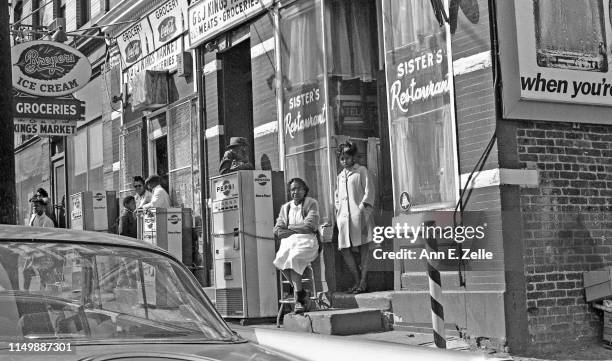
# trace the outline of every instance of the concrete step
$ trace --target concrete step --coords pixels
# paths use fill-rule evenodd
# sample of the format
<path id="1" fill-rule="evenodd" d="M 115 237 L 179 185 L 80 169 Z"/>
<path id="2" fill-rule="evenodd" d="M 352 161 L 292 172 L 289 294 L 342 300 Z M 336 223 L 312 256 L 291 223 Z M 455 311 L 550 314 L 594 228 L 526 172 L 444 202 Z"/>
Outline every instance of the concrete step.
<path id="1" fill-rule="evenodd" d="M 331 296 L 331 304 L 333 308 L 341 309 L 364 308 L 376 309 L 386 311 L 392 311 L 392 300 L 394 291 L 382 291 L 378 292 L 373 292 L 358 294 L 350 294 L 342 292 L 334 292 Z"/>
<path id="2" fill-rule="evenodd" d="M 433 334 L 433 330 L 430 323 L 408 323 L 396 322 L 392 325 L 394 330 L 411 332 L 421 334 Z M 461 334 L 457 328 L 457 324 L 453 324 L 445 323 L 445 336 L 450 337 L 461 338 Z"/>
<path id="3" fill-rule="evenodd" d="M 293 331 L 332 335 L 349 335 L 383 331 L 387 328 L 382 311 L 378 309 L 366 308 L 357 308 L 355 309 L 336 309 L 330 310 L 309 312 L 302 314 L 295 314 L 291 313 L 284 316 L 283 325 L 286 330 Z"/>

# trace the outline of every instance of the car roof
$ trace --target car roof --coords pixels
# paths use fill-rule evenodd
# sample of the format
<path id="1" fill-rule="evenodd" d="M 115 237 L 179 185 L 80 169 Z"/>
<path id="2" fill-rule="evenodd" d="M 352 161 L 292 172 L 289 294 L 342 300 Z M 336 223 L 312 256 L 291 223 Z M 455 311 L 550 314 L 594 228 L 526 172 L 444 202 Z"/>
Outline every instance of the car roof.
<path id="1" fill-rule="evenodd" d="M 4 240 L 31 240 L 64 241 L 92 244 L 98 244 L 116 246 L 124 246 L 135 247 L 150 250 L 166 252 L 162 249 L 151 244 L 131 238 L 103 232 L 99 232 L 76 230 L 60 228 L 48 228 L 24 226 L 4 225 L 0 225 L 0 242 Z"/>

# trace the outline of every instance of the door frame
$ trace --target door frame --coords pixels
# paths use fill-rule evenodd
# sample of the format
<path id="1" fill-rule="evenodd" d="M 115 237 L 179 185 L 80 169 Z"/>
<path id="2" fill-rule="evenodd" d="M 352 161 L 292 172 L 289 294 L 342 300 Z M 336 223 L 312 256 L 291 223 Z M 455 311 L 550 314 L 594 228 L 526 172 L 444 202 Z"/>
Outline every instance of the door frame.
<path id="1" fill-rule="evenodd" d="M 66 141 L 65 136 L 62 141 L 64 144 L 64 151 L 51 157 L 51 161 L 50 188 L 52 200 L 54 207 L 53 211 L 58 224 L 57 225 L 59 229 L 63 225 L 60 223 L 61 203 L 58 192 L 59 187 L 63 188 L 64 198 L 65 196 L 63 209 L 64 211 L 64 228 L 69 228 L 67 212 L 68 185 L 65 151 Z M 57 184 L 56 174 L 56 170 L 63 165 L 63 172 L 64 180 L 63 184 Z"/>

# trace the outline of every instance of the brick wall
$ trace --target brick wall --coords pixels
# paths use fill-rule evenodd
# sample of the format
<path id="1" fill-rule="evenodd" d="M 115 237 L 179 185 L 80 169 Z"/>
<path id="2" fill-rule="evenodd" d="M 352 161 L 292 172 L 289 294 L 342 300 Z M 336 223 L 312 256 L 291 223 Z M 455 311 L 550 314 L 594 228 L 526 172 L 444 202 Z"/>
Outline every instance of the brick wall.
<path id="1" fill-rule="evenodd" d="M 523 214 L 524 268 L 526 282 L 529 341 L 532 345 L 549 345 L 559 342 L 598 338 L 602 328 L 600 317 L 585 301 L 582 273 L 612 264 L 612 126 L 582 124 L 575 128 L 570 123 L 538 122 L 520 122 L 516 131 L 519 161 L 522 168 L 538 169 L 540 179 L 539 188 L 521 188 L 520 195 L 521 209 Z"/>

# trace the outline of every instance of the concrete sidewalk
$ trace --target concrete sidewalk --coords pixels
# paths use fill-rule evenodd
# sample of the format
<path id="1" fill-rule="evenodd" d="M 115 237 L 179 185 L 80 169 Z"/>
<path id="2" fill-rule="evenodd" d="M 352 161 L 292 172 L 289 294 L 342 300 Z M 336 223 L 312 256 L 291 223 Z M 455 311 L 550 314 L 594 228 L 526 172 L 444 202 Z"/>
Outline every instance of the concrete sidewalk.
<path id="1" fill-rule="evenodd" d="M 490 349 L 478 348 L 470 344 L 461 338 L 454 336 L 447 336 L 447 350 L 485 354 L 489 357 L 499 360 L 528 361 L 578 360 L 612 360 L 612 350 L 600 346 L 589 345 L 585 344 L 581 348 L 569 350 L 558 350 L 558 352 L 547 354 L 540 358 L 527 356 L 512 356 L 507 353 L 497 351 Z M 431 333 L 427 333 L 413 332 L 408 330 L 396 329 L 391 331 L 369 333 L 356 335 L 342 336 L 328 336 L 331 337 L 339 337 L 348 339 L 363 340 L 432 348 L 436 347 Z M 278 330 L 281 332 L 293 332 L 287 331 L 283 328 L 278 328 L 273 324 L 261 324 L 245 326 L 241 326 L 230 322 L 230 326 L 239 333 L 244 333 L 245 338 L 249 339 L 248 335 L 250 330 L 260 328 L 272 330 Z"/>
<path id="2" fill-rule="evenodd" d="M 393 331 L 378 332 L 354 335 L 342 336 L 329 336 L 332 337 L 339 337 L 358 340 L 364 340 L 408 345 L 435 348 L 434 340 L 432 334 L 422 333 L 418 333 L 402 330 L 391 330 Z M 500 357 L 513 360 L 506 355 L 494 353 L 494 351 L 484 351 L 471 346 L 464 340 L 458 337 L 452 336 L 447 338 L 447 349 L 458 351 L 485 353 L 491 354 L 492 357 Z M 230 322 L 230 326 L 239 333 L 256 328 L 261 328 L 285 331 L 282 326 L 278 328 L 273 324 L 260 324 L 245 326 L 241 326 Z"/>

